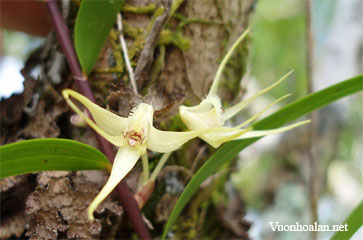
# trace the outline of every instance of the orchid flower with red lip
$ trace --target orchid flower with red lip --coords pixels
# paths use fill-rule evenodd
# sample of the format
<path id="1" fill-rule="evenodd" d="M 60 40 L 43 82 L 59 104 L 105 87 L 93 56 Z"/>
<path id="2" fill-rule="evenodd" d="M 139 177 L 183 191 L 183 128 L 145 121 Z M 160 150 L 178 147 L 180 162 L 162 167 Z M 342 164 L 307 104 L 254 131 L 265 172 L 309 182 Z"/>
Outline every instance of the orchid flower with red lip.
<path id="1" fill-rule="evenodd" d="M 184 132 L 163 131 L 156 129 L 153 125 L 153 118 L 154 110 L 152 106 L 148 104 L 142 103 L 132 110 L 128 118 L 123 118 L 100 107 L 82 95 L 70 89 L 64 89 L 62 93 L 67 102 L 72 109 L 84 119 L 87 124 L 108 141 L 119 148 L 114 161 L 110 176 L 107 182 L 100 192 L 92 202 L 89 207 L 87 213 L 90 220 L 94 220 L 93 213 L 97 207 L 112 191 L 134 166 L 140 157 L 147 158 L 146 149 L 153 151 L 163 153 L 168 153 L 177 149 L 191 139 L 199 136 L 202 134 L 210 132 L 230 132 L 229 128 L 220 127 L 207 129 Z M 73 103 L 70 96 L 84 105 L 89 111 L 93 118 L 93 121 Z M 230 135 L 238 136 L 244 132 L 241 130 L 234 131 Z"/>
<path id="2" fill-rule="evenodd" d="M 247 29 L 236 41 L 223 59 L 218 69 L 210 90 L 206 98 L 202 100 L 199 105 L 190 107 L 184 106 L 180 106 L 179 113 L 184 124 L 191 130 L 199 130 L 224 126 L 225 122 L 232 118 L 254 100 L 263 94 L 267 92 L 279 84 L 290 75 L 292 71 L 288 73 L 279 80 L 270 86 L 260 91 L 251 97 L 223 111 L 221 101 L 217 94 L 218 87 L 222 72 L 227 62 L 238 45 L 248 34 L 249 30 Z M 199 137 L 214 147 L 217 148 L 225 142 L 233 140 L 259 137 L 284 132 L 309 122 L 310 120 L 303 121 L 280 128 L 267 130 L 255 130 L 251 127 L 242 129 L 251 123 L 256 119 L 264 112 L 276 103 L 290 95 L 290 93 L 274 101 L 261 111 L 236 127 L 230 128 L 230 131 L 218 132 L 209 132 L 203 134 Z M 245 132 L 243 134 L 239 134 L 241 130 Z"/>

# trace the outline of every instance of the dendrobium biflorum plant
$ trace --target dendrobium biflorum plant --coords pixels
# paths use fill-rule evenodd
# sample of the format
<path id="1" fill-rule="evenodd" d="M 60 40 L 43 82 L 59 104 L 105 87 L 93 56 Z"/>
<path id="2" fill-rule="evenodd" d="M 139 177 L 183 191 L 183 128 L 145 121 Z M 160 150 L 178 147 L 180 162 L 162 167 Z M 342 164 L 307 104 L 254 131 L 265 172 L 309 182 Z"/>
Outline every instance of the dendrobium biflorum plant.
<path id="1" fill-rule="evenodd" d="M 237 139 L 258 137 L 275 133 L 283 132 L 308 122 L 306 121 L 298 123 L 282 128 L 264 131 L 254 131 L 250 128 L 242 128 L 254 120 L 265 110 L 284 97 L 281 98 L 272 103 L 265 109 L 245 122 L 236 127 L 224 127 L 224 122 L 235 115 L 250 102 L 275 86 L 285 78 L 283 78 L 271 86 L 261 91 L 251 98 L 232 107 L 223 112 L 220 100 L 216 93 L 221 73 L 228 59 L 238 44 L 240 43 L 247 33 L 247 30 L 236 42 L 229 51 L 223 60 L 219 68 L 211 89 L 207 97 L 197 106 L 191 107 L 181 106 L 179 111 L 181 118 L 190 131 L 184 132 L 162 131 L 153 127 L 153 121 L 154 109 L 150 104 L 142 103 L 132 110 L 127 118 L 121 117 L 107 110 L 100 107 L 82 95 L 72 90 L 68 89 L 63 90 L 62 94 L 71 108 L 84 119 L 86 123 L 107 140 L 119 148 L 115 158 L 109 179 L 105 185 L 90 205 L 87 213 L 90 220 L 94 220 L 93 213 L 99 204 L 104 200 L 135 165 L 140 156 L 147 158 L 147 149 L 157 152 L 164 153 L 168 153 L 177 149 L 192 138 L 199 137 L 214 147 L 218 147 L 225 142 Z M 93 118 L 93 121 L 73 103 L 70 97 L 74 98 L 86 107 L 89 111 Z"/>
<path id="2" fill-rule="evenodd" d="M 110 176 L 106 184 L 90 205 L 88 209 L 88 218 L 93 221 L 93 212 L 97 207 L 111 192 L 116 186 L 127 174 L 131 170 L 142 155 L 146 157 L 146 150 L 148 149 L 155 152 L 166 153 L 173 151 L 177 149 L 186 142 L 205 133 L 216 132 L 227 132 L 232 131 L 228 128 L 220 127 L 184 132 L 161 131 L 153 127 L 153 118 L 154 110 L 152 106 L 148 104 L 142 103 L 132 110 L 128 118 L 124 118 L 117 115 L 98 106 L 82 95 L 70 89 L 65 89 L 62 93 L 70 107 L 84 119 L 88 125 L 107 140 L 119 148 L 115 158 Z M 74 104 L 70 98 L 70 96 L 82 103 L 89 111 L 92 115 L 94 122 Z M 233 132 L 229 133 L 233 138 L 243 134 L 243 129 L 236 132 L 233 128 Z"/>

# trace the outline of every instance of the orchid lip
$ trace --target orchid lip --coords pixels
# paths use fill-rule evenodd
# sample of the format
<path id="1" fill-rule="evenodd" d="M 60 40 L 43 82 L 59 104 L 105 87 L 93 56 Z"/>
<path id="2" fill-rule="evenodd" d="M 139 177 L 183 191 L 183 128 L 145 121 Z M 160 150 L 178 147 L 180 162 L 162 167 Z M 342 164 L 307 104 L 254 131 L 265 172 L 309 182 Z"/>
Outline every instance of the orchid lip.
<path id="1" fill-rule="evenodd" d="M 143 144 L 144 143 L 146 138 L 145 139 L 143 128 L 141 132 L 141 133 L 134 130 L 130 131 L 125 131 L 123 132 L 123 136 L 127 141 L 130 146 L 134 146 L 139 143 L 139 144 Z"/>

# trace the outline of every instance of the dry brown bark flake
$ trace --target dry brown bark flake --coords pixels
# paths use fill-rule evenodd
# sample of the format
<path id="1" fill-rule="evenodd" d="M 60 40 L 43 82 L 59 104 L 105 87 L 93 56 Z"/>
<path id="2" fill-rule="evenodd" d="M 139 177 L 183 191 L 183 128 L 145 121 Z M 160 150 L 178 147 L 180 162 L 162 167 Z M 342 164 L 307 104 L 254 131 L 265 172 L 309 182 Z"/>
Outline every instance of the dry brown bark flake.
<path id="1" fill-rule="evenodd" d="M 97 219 L 93 222 L 90 222 L 87 217 L 86 209 L 99 190 L 102 184 L 97 183 L 90 181 L 88 177 L 82 173 L 74 174 L 70 172 L 43 172 L 39 174 L 37 179 L 39 186 L 28 198 L 26 202 L 26 214 L 30 216 L 30 222 L 27 234 L 31 239 L 47 239 L 66 238 L 70 239 L 77 238 L 99 238 L 101 233 L 102 227 L 101 221 Z M 122 212 L 121 208 L 117 203 L 108 198 L 96 209 L 96 213 L 103 217 L 120 216 Z M 102 183 L 107 179 L 104 176 Z M 107 229 L 107 226 L 102 226 Z"/>

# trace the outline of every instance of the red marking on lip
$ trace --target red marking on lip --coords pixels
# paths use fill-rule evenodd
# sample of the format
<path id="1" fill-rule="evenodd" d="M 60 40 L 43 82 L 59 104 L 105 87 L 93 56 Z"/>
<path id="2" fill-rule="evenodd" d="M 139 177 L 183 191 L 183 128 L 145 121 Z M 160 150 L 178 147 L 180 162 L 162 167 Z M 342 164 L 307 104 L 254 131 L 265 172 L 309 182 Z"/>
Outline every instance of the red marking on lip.
<path id="1" fill-rule="evenodd" d="M 145 136 L 143 134 L 143 130 L 141 133 L 134 130 L 130 131 L 125 131 L 123 132 L 123 136 L 128 142 L 130 146 L 134 146 L 138 143 L 143 143 Z"/>
<path id="2" fill-rule="evenodd" d="M 134 132 L 130 137 L 130 139 L 132 139 L 136 141 L 141 141 L 142 137 L 140 133 L 136 132 Z"/>
<path id="3" fill-rule="evenodd" d="M 127 135 L 129 135 L 128 138 L 128 142 L 130 146 L 134 146 L 138 143 L 141 143 L 143 140 L 144 139 L 141 133 L 135 132 L 131 133 L 133 134 L 128 133 Z"/>

